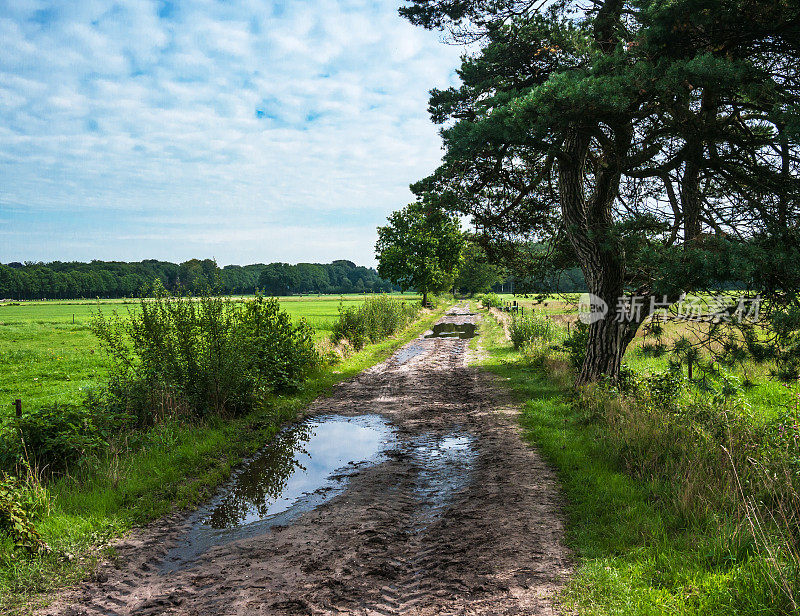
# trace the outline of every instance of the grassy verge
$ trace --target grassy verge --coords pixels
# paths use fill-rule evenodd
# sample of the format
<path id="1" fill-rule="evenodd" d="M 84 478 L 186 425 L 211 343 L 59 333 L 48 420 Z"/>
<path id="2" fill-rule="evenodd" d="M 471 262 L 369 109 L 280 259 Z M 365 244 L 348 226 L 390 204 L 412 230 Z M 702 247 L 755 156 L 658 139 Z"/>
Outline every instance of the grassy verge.
<path id="1" fill-rule="evenodd" d="M 395 349 L 425 331 L 447 308 L 443 307 L 426 313 L 396 336 L 379 343 L 370 345 L 336 365 L 318 370 L 295 394 L 273 398 L 263 409 L 234 420 L 213 419 L 203 423 L 164 422 L 144 435 L 143 447 L 135 454 L 102 460 L 90 476 L 79 479 L 66 477 L 47 486 L 51 509 L 37 527 L 52 550 L 50 554 L 35 558 L 16 559 L 9 543 L 0 543 L 0 613 L 20 613 L 30 605 L 32 597 L 75 582 L 85 577 L 108 551 L 102 548 L 114 537 L 134 526 L 143 524 L 175 510 L 195 505 L 208 497 L 238 463 L 264 445 L 283 423 L 297 419 L 312 400 L 330 392 L 334 385 L 387 358 Z"/>
<path id="2" fill-rule="evenodd" d="M 482 342 L 488 354 L 484 367 L 502 377 L 523 406 L 522 423 L 527 441 L 538 447 L 558 472 L 566 499 L 567 541 L 576 554 L 575 575 L 561 596 L 565 609 L 585 615 L 598 614 L 731 615 L 796 613 L 791 606 L 777 600 L 766 577 L 763 557 L 756 552 L 747 531 L 724 513 L 711 511 L 705 517 L 688 519 L 675 511 L 668 503 L 669 486 L 638 480 L 624 473 L 605 443 L 602 425 L 590 422 L 570 400 L 568 378 L 558 378 L 559 368 L 556 364 L 549 371 L 531 363 L 507 342 L 498 324 L 488 315 L 484 320 Z"/>

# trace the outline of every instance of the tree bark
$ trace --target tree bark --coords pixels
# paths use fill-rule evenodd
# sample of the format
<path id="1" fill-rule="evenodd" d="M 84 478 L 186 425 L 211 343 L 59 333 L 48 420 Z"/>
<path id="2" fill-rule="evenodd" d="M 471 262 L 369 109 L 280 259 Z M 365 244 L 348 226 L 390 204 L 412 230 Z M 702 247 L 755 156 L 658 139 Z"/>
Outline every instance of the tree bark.
<path id="1" fill-rule="evenodd" d="M 629 145 L 630 132 L 623 128 L 616 133 L 616 152 L 606 152 L 602 163 L 595 171 L 595 186 L 592 194 L 588 199 L 585 190 L 587 157 L 591 140 L 586 129 L 576 126 L 567 133 L 563 146 L 566 156 L 559 164 L 559 195 L 567 235 L 576 253 L 593 300 L 604 302 L 607 308 L 603 317 L 589 324 L 589 338 L 586 356 L 577 379 L 578 386 L 595 381 L 604 376 L 614 379 L 618 377 L 622 358 L 642 319 L 631 321 L 619 318 L 617 309 L 624 296 L 624 278 L 625 264 L 623 250 L 613 231 L 612 207 L 617 196 L 621 175 L 620 162 Z"/>
<path id="2" fill-rule="evenodd" d="M 700 185 L 700 178 L 702 150 L 700 146 L 696 146 L 686 161 L 681 184 L 680 196 L 684 219 L 684 240 L 685 244 L 701 235 L 701 217 L 702 207 Z"/>
<path id="3" fill-rule="evenodd" d="M 628 346 L 634 337 L 638 328 L 639 322 L 618 322 L 612 308 L 608 317 L 590 324 L 586 357 L 576 382 L 577 385 L 584 385 L 603 377 L 614 379 L 618 378 L 623 357 Z"/>
<path id="4" fill-rule="evenodd" d="M 621 244 L 613 229 L 613 203 L 618 198 L 623 165 L 632 143 L 633 135 L 632 125 L 628 122 L 614 126 L 606 125 L 614 134 L 596 155 L 593 171 L 594 185 L 590 197 L 586 195 L 588 174 L 586 168 L 592 134 L 601 129 L 595 122 L 584 125 L 577 123 L 566 133 L 559 162 L 559 198 L 567 235 L 576 254 L 593 300 L 605 302 L 607 309 L 603 317 L 590 323 L 586 356 L 577 379 L 578 386 L 606 376 L 616 379 L 619 374 L 622 358 L 641 321 L 633 322 L 618 318 L 617 309 L 624 294 L 625 255 Z M 622 0 L 604 0 L 599 6 L 594 25 L 594 38 L 604 53 L 614 53 L 621 25 Z"/>

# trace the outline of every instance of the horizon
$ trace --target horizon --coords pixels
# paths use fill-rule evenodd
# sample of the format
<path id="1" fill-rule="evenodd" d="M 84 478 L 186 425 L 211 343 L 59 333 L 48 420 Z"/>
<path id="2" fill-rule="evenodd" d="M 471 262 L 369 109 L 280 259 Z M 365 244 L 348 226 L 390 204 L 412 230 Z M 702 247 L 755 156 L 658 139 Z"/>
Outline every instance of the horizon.
<path id="1" fill-rule="evenodd" d="M 41 265 L 47 266 L 56 263 L 69 264 L 73 263 L 84 264 L 91 264 L 92 262 L 115 263 L 124 263 L 128 264 L 150 262 L 154 261 L 178 265 L 194 260 L 203 261 L 207 259 L 214 261 L 219 269 L 223 269 L 227 267 L 243 267 L 263 265 L 265 266 L 277 264 L 292 265 L 306 264 L 319 265 L 330 265 L 338 261 L 348 261 L 352 263 L 357 267 L 364 267 L 378 271 L 376 265 L 364 265 L 350 259 L 334 259 L 325 262 L 317 261 L 298 261 L 294 262 L 278 261 L 243 263 L 232 263 L 220 264 L 217 260 L 212 257 L 191 257 L 191 258 L 179 261 L 172 261 L 164 259 L 148 258 L 139 259 L 131 261 L 99 259 L 81 260 L 62 260 L 56 259 L 49 261 L 34 261 L 30 260 L 22 261 L 17 260 L 7 261 L 0 261 L 0 265 L 11 267 L 18 265 L 25 267 Z"/>
<path id="2" fill-rule="evenodd" d="M 0 27 L 6 47 L 0 61 L 0 104 L 3 108 L 0 155 L 0 262 L 51 261 L 139 261 L 150 258 L 178 263 L 211 252 L 220 264 L 351 260 L 374 268 L 375 229 L 390 212 L 413 200 L 408 185 L 433 171 L 441 157 L 440 138 L 426 111 L 429 89 L 453 86 L 461 48 L 442 43 L 436 34 L 411 26 L 396 13 L 400 1 L 322 0 L 302 4 L 273 1 L 258 11 L 245 0 L 211 6 L 198 1 L 182 4 L 141 0 L 109 8 L 103 3 L 38 2 L 0 7 Z"/>

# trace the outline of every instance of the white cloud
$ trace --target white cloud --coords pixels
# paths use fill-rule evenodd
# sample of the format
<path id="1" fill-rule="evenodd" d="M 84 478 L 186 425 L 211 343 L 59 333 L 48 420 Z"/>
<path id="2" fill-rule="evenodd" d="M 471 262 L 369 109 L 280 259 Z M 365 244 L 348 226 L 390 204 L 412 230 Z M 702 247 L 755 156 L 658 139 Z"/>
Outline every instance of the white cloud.
<path id="1" fill-rule="evenodd" d="M 15 2 L 0 8 L 0 38 L 5 42 L 0 61 L 0 222 L 26 241 L 0 243 L 0 260 L 110 257 L 115 249 L 129 258 L 178 258 L 212 245 L 221 262 L 303 259 L 350 258 L 371 262 L 374 227 L 411 198 L 406 185 L 432 171 L 441 155 L 438 137 L 426 114 L 428 89 L 450 84 L 461 49 L 440 44 L 436 34 L 416 29 L 398 17 L 395 0 L 371 2 L 357 0 L 260 3 L 254 0 L 180 2 L 158 15 L 164 4 L 156 1 L 82 2 Z M 78 211 L 88 232 L 101 228 L 103 236 L 69 244 L 54 224 L 48 235 L 41 232 L 41 217 L 61 218 Z M 152 219 L 160 219 L 169 233 L 141 232 Z M 123 212 L 127 228 L 115 224 Z"/>

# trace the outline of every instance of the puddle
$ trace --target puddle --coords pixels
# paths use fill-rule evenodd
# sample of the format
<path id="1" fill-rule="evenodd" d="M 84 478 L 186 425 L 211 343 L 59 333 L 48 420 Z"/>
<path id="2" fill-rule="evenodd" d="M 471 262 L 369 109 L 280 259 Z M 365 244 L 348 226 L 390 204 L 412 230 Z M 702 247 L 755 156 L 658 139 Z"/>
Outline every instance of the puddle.
<path id="1" fill-rule="evenodd" d="M 396 352 L 393 357 L 395 361 L 400 364 L 404 364 L 413 358 L 425 352 L 426 348 L 421 345 L 414 343 L 412 343 L 404 347 L 403 347 Z"/>
<path id="2" fill-rule="evenodd" d="M 422 504 L 419 514 L 420 523 L 416 530 L 424 529 L 451 501 L 453 496 L 469 484 L 471 480 L 471 473 L 477 454 L 474 448 L 474 436 L 465 432 L 458 431 L 442 436 L 424 435 L 409 442 L 412 458 L 419 470 L 415 480 L 414 490 Z"/>
<path id="3" fill-rule="evenodd" d="M 311 419 L 282 430 L 275 439 L 229 480 L 210 504 L 198 510 L 189 520 L 190 527 L 182 543 L 168 553 L 162 569 L 166 572 L 174 570 L 197 557 L 213 546 L 264 533 L 276 525 L 286 525 L 303 513 L 311 510 L 343 491 L 348 478 L 360 469 L 380 461 L 383 453 L 394 443 L 394 431 L 386 420 L 376 415 L 366 415 L 352 418 L 335 415 Z"/>
<path id="4" fill-rule="evenodd" d="M 468 339 L 476 336 L 477 325 L 470 323 L 439 323 L 433 326 L 431 333 L 426 335 L 425 338 L 449 338 Z"/>
<path id="5" fill-rule="evenodd" d="M 165 573 L 192 566 L 192 562 L 215 546 L 267 533 L 271 527 L 288 525 L 304 513 L 312 510 L 345 490 L 348 479 L 360 470 L 386 460 L 386 453 L 404 451 L 414 468 L 413 489 L 417 506 L 412 527 L 415 532 L 421 531 L 442 513 L 455 495 L 471 481 L 471 471 L 477 455 L 472 434 L 458 430 L 444 435 L 427 433 L 400 441 L 390 423 L 379 415 L 348 417 L 330 414 L 293 425 L 279 432 L 271 442 L 231 477 L 209 504 L 199 509 L 187 520 L 188 528 L 177 546 L 170 550 L 160 568 Z"/>

